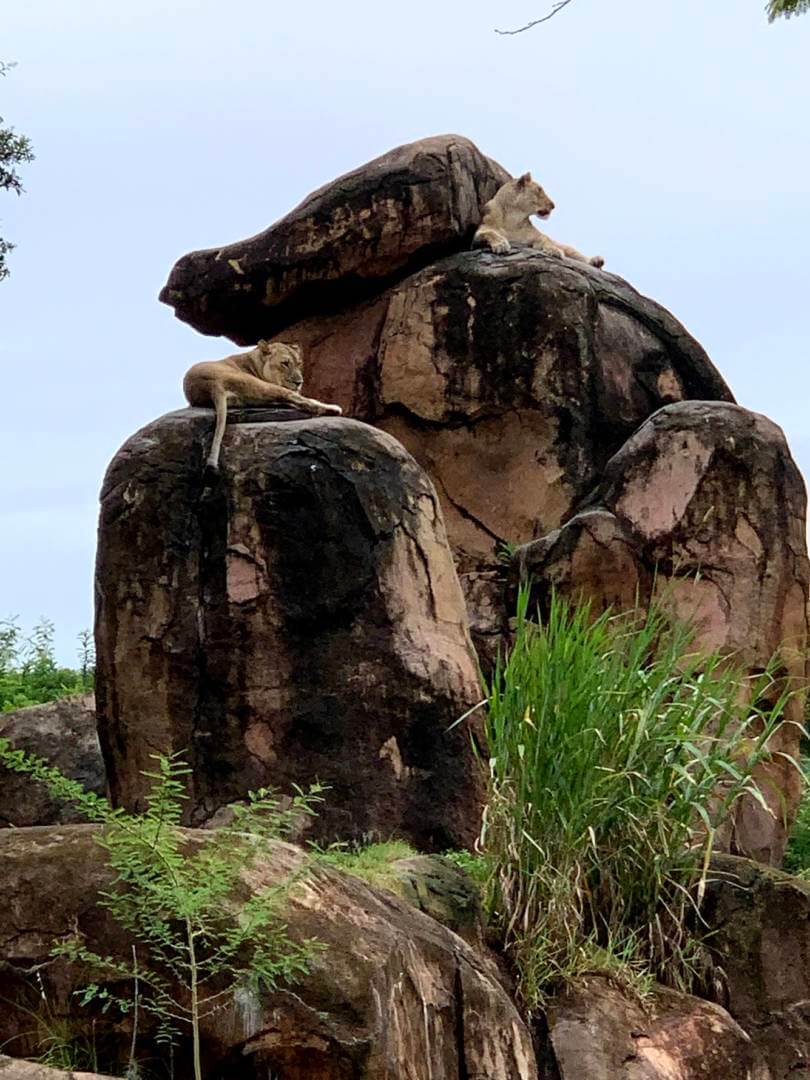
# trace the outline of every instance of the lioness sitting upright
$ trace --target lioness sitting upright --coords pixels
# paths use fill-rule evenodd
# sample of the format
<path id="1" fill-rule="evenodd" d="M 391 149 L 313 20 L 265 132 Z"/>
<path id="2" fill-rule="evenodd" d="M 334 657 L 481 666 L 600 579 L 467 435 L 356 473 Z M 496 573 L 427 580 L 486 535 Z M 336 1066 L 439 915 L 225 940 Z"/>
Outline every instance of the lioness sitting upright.
<path id="1" fill-rule="evenodd" d="M 494 253 L 503 254 L 509 252 L 512 244 L 530 246 L 554 257 L 566 257 L 600 267 L 604 266 L 604 260 L 601 256 L 587 257 L 571 246 L 556 242 L 538 230 L 529 220 L 531 215 L 535 214 L 544 219 L 549 216 L 555 205 L 539 184 L 532 180 L 529 172 L 504 184 L 483 208 L 481 223 L 474 236 L 473 245 L 489 247 Z"/>
<path id="2" fill-rule="evenodd" d="M 256 347 L 245 353 L 234 354 L 220 360 L 197 363 L 188 370 L 183 381 L 183 389 L 190 406 L 213 406 L 216 413 L 215 431 L 207 464 L 213 470 L 217 469 L 222 440 L 226 424 L 228 404 L 251 406 L 278 404 L 290 404 L 315 415 L 341 414 L 341 407 L 302 396 L 299 392 L 303 384 L 301 350 L 299 345 L 260 340 Z"/>

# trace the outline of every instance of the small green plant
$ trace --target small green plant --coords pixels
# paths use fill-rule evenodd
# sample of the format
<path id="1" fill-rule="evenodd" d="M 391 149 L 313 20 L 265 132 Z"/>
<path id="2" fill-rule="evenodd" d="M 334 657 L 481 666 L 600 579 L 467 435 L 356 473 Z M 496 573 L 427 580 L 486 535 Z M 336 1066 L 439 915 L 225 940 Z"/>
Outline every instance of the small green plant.
<path id="1" fill-rule="evenodd" d="M 487 882 L 490 870 L 487 858 L 483 855 L 475 854 L 465 850 L 452 850 L 443 853 L 442 857 L 463 871 L 472 880 L 480 886 Z"/>
<path id="2" fill-rule="evenodd" d="M 52 954 L 86 964 L 97 977 L 78 994 L 83 1005 L 94 1001 L 132 1015 L 133 1043 L 130 1068 L 133 1072 L 139 1013 L 148 1012 L 157 1018 L 159 1037 L 171 1041 L 186 1028 L 191 1030 L 195 1080 L 202 1080 L 200 1024 L 230 996 L 241 995 L 252 1002 L 259 993 L 296 980 L 307 971 L 318 942 L 294 942 L 288 935 L 281 912 L 291 882 L 256 891 L 237 904 L 243 873 L 265 852 L 267 840 L 287 837 L 304 816 L 313 815 L 323 789 L 318 785 L 295 795 L 286 809 L 274 793 L 265 789 L 249 794 L 247 803 L 232 806 L 232 822 L 201 839 L 180 828 L 185 777 L 190 771 L 178 756 L 157 756 L 145 813 L 138 815 L 111 808 L 105 800 L 87 791 L 42 760 L 12 748 L 6 739 L 0 739 L 0 761 L 12 770 L 24 773 L 45 784 L 53 796 L 72 802 L 90 819 L 105 826 L 98 838 L 114 875 L 111 887 L 100 895 L 100 903 L 133 938 L 131 962 L 94 952 L 77 936 L 56 944 Z M 113 988 L 121 979 L 133 989 L 128 997 Z"/>
<path id="3" fill-rule="evenodd" d="M 528 618 L 528 588 L 519 594 L 514 644 L 506 659 L 498 663 L 487 689 L 487 732 L 490 755 L 490 793 L 480 842 L 490 868 L 484 903 L 517 969 L 522 1000 L 532 1011 L 569 977 L 596 969 L 624 975 L 631 986 L 652 978 L 688 989 L 696 972 L 701 946 L 697 917 L 716 828 L 743 795 L 766 805 L 752 773 L 769 756 L 768 741 L 779 723 L 789 691 L 780 692 L 771 672 L 750 681 L 747 694 L 740 694 L 743 677 L 719 655 L 698 654 L 688 628 L 668 618 L 660 609 L 620 617 L 606 613 L 594 619 L 587 607 L 574 608 L 554 597 L 543 626 Z M 768 700 L 777 697 L 768 708 L 744 703 Z"/>
<path id="4" fill-rule="evenodd" d="M 805 780 L 805 794 L 800 804 L 784 857 L 784 869 L 794 874 L 805 877 L 810 876 L 810 761 L 805 757 L 802 763 Z"/>
<path id="5" fill-rule="evenodd" d="M 496 551 L 496 557 L 498 562 L 509 565 L 519 545 L 517 543 L 508 541 L 501 541 L 497 544 Z"/>

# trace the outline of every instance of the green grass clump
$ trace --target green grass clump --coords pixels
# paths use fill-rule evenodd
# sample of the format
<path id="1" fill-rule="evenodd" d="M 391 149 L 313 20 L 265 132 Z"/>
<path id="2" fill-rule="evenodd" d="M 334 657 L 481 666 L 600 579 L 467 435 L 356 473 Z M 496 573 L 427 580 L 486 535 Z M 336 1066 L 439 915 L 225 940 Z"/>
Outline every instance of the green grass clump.
<path id="1" fill-rule="evenodd" d="M 528 589 L 522 589 L 519 599 L 514 642 L 506 660 L 498 663 L 488 688 L 487 732 L 490 755 L 490 793 L 480 842 L 491 869 L 484 902 L 516 968 L 523 1002 L 530 1010 L 541 1006 L 564 980 L 589 971 L 602 970 L 642 988 L 653 979 L 682 988 L 690 988 L 700 954 L 699 907 L 716 828 L 744 794 L 766 805 L 751 773 L 769 754 L 767 742 L 779 723 L 787 695 L 770 672 L 748 681 L 719 655 L 698 654 L 689 629 L 657 610 L 618 617 L 608 612 L 594 619 L 587 607 L 576 608 L 555 597 L 542 627 L 528 618 Z M 767 708 L 743 703 L 771 701 Z"/>
<path id="2" fill-rule="evenodd" d="M 318 862 L 326 864 L 378 887 L 387 888 L 398 879 L 391 865 L 399 860 L 412 857 L 418 853 L 409 843 L 398 840 L 372 843 L 365 846 L 356 846 L 344 844 L 336 844 L 324 849 L 316 849 Z"/>
<path id="3" fill-rule="evenodd" d="M 810 761 L 805 757 L 802 762 L 805 784 L 805 795 L 800 804 L 784 857 L 784 869 L 791 873 L 810 878 Z"/>

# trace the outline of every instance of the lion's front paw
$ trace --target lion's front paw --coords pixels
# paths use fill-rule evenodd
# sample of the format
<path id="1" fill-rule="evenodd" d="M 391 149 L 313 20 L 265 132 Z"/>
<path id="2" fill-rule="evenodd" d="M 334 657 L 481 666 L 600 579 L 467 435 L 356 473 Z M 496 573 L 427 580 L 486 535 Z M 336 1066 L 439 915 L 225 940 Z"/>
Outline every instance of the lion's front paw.
<path id="1" fill-rule="evenodd" d="M 489 246 L 492 252 L 496 254 L 505 254 L 511 252 L 511 246 L 507 238 L 493 238 L 488 241 Z"/>
<path id="2" fill-rule="evenodd" d="M 325 404 L 323 407 L 323 415 L 342 415 L 342 409 L 340 406 L 333 404 Z"/>

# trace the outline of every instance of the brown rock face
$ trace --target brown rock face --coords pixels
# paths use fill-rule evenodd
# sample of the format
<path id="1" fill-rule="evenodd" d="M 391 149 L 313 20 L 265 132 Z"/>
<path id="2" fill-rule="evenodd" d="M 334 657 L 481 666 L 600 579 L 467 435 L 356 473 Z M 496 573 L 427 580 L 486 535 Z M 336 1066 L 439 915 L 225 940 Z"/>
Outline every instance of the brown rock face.
<path id="1" fill-rule="evenodd" d="M 553 1007 L 549 1016 L 549 1038 L 556 1060 L 558 1080 L 773 1080 L 782 1074 L 772 1072 L 747 1033 L 718 1005 L 663 989 L 659 990 L 649 1014 L 602 978 L 586 978 L 573 985 Z"/>
<path id="2" fill-rule="evenodd" d="M 329 320 L 313 318 L 287 330 L 284 337 L 304 344 L 308 393 L 339 403 L 347 412 L 392 432 L 430 473 L 441 497 L 453 549 L 477 562 L 491 559 L 495 541 L 524 542 L 557 527 L 581 496 L 589 491 L 608 459 L 651 413 L 668 402 L 697 397 L 731 400 L 730 392 L 701 348 L 669 313 L 619 280 L 582 264 L 563 263 L 528 249 L 502 257 L 476 251 L 453 256 L 407 279 L 374 302 Z"/>
<path id="3" fill-rule="evenodd" d="M 284 918 L 294 939 L 317 938 L 325 948 L 315 956 L 311 973 L 290 993 L 286 989 L 246 1004 L 225 996 L 221 1009 L 204 1021 L 202 1035 L 205 1074 L 255 1080 L 277 1075 L 289 1080 L 464 1080 L 479 1076 L 504 1080 L 536 1080 L 537 1070 L 530 1036 L 491 963 L 447 929 L 398 898 L 331 870 L 317 869 L 299 879 L 291 892 Z M 0 1015 L 0 1043 L 12 1038 L 15 1053 L 35 1053 L 30 1016 L 5 1001 L 29 1003 L 29 990 L 21 970 L 46 961 L 53 939 L 80 929 L 91 949 L 120 958 L 129 956 L 129 942 L 95 905 L 99 889 L 110 886 L 102 849 L 93 841 L 94 828 L 73 826 L 62 829 L 8 830 L 0 836 L 0 994 L 5 1000 Z M 80 1008 L 71 994 L 86 976 L 60 962 L 43 967 L 40 985 L 56 1018 L 70 1015 L 74 1034 L 95 1030 L 106 1050 L 105 1067 L 126 1065 L 129 1029 L 109 1015 Z M 306 856 L 288 844 L 269 844 L 266 860 L 244 875 L 250 890 L 272 886 L 301 869 Z M 175 1053 L 175 1075 L 182 1080 L 190 1075 L 189 1045 L 184 1041 Z M 149 1054 L 149 1019 L 142 1013 L 141 1054 Z"/>
<path id="4" fill-rule="evenodd" d="M 248 411 L 227 430 L 220 480 L 203 491 L 203 464 L 212 426 L 211 411 L 189 409 L 170 414 L 142 429 L 125 444 L 109 468 L 102 492 L 96 583 L 97 694 L 99 730 L 115 804 L 142 807 L 151 753 L 183 750 L 191 766 L 189 821 L 200 824 L 222 806 L 259 787 L 326 782 L 331 790 L 314 827 L 320 839 L 400 836 L 427 850 L 467 845 L 477 836 L 484 785 L 467 724 L 446 730 L 480 695 L 459 588 L 436 495 L 423 471 L 393 439 L 361 423 L 335 419 L 280 422 L 281 412 Z"/>
<path id="5" fill-rule="evenodd" d="M 13 746 L 45 759 L 68 777 L 81 783 L 85 789 L 99 795 L 106 794 L 106 782 L 104 765 L 96 731 L 95 703 L 92 693 L 69 697 L 53 702 L 0 714 L 0 737 L 7 738 Z M 28 777 L 10 772 L 0 765 L 0 828 L 9 826 L 18 827 L 83 821 L 71 806 L 52 800 L 43 785 L 33 783 Z"/>
<path id="6" fill-rule="evenodd" d="M 414 275 L 376 299 L 329 317 L 315 316 L 285 330 L 282 337 L 304 346 L 308 393 L 340 404 L 348 414 L 364 419 L 395 435 L 430 474 L 440 497 L 478 651 L 487 656 L 500 636 L 505 613 L 495 553 L 501 543 L 524 543 L 559 526 L 594 485 L 610 457 L 649 415 L 664 404 L 689 398 L 732 400 L 731 393 L 699 345 L 665 309 L 645 298 L 620 279 L 581 264 L 564 262 L 524 249 L 503 257 L 477 251 L 455 255 Z"/>
<path id="7" fill-rule="evenodd" d="M 324 312 L 382 289 L 387 282 L 446 254 L 467 247 L 480 220 L 480 208 L 510 176 L 466 139 L 454 134 L 425 139 L 397 148 L 320 188 L 280 221 L 255 237 L 220 248 L 190 253 L 177 262 L 159 299 L 174 307 L 176 315 L 204 333 L 227 336 L 239 344 L 251 344 L 278 331 L 313 310 Z"/>
<path id="8" fill-rule="evenodd" d="M 772 1066 L 774 1079 L 809 1080 L 810 1068 L 810 882 L 755 864 L 738 856 L 715 856 L 703 914 L 712 933 L 709 942 L 717 963 L 716 981 L 731 1015 L 745 1027 Z"/>
<path id="9" fill-rule="evenodd" d="M 782 674 L 797 688 L 804 686 L 808 634 L 807 599 L 810 577 L 805 538 L 806 498 L 802 481 L 778 427 L 765 418 L 725 402 L 688 402 L 667 406 L 652 416 L 609 462 L 594 493 L 562 528 L 516 552 L 515 563 L 522 576 L 532 576 L 541 605 L 552 587 L 565 595 L 590 597 L 598 609 L 612 605 L 621 610 L 632 606 L 637 595 L 645 602 L 655 594 L 697 626 L 698 641 L 707 648 L 727 650 L 742 667 L 760 671 L 776 651 L 780 653 Z M 764 768 L 759 780 L 773 812 L 748 799 L 738 814 L 731 843 L 735 850 L 765 862 L 780 863 L 801 790 L 800 774 L 786 760 L 778 758 Z M 785 720 L 771 745 L 798 758 L 803 702 L 798 695 L 787 705 Z"/>

